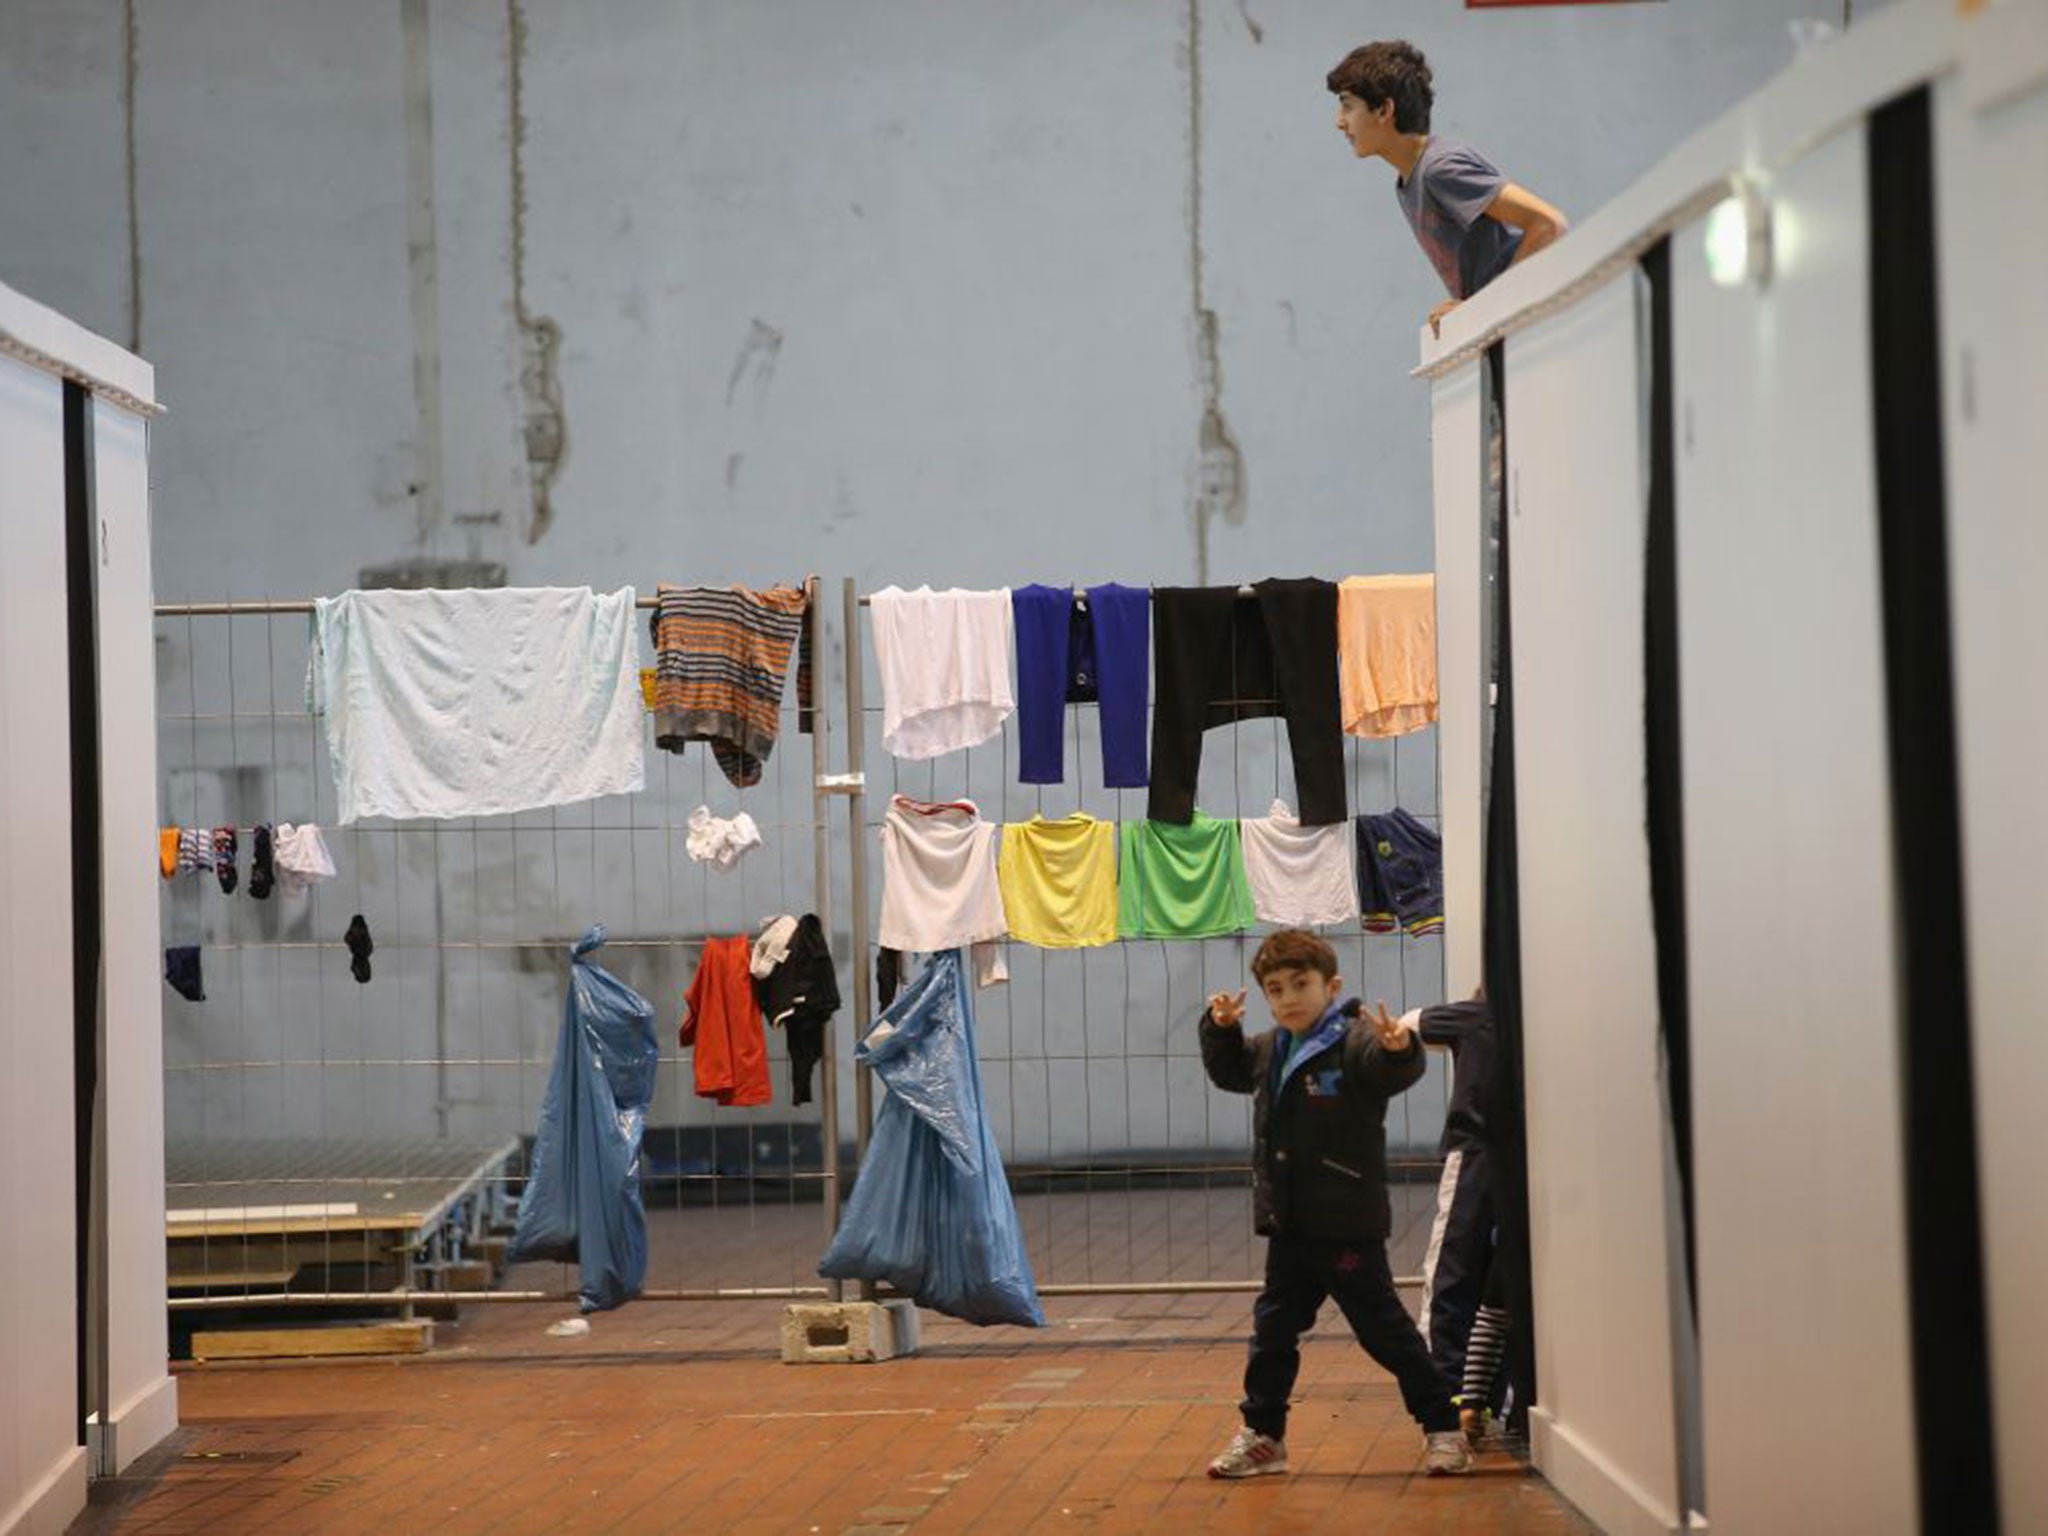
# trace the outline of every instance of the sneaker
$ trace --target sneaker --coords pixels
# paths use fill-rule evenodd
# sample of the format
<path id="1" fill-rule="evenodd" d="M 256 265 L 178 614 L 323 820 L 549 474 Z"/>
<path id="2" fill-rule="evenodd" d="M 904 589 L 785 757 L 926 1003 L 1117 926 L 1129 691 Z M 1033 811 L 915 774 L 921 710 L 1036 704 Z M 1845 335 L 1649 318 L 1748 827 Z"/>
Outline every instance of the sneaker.
<path id="1" fill-rule="evenodd" d="M 1237 1479 L 1286 1472 L 1285 1442 L 1244 1427 L 1240 1429 L 1227 1447 L 1208 1466 L 1209 1476 L 1221 1479 Z"/>
<path id="2" fill-rule="evenodd" d="M 1463 1475 L 1472 1471 L 1473 1459 L 1462 1430 L 1432 1432 L 1426 1435 L 1427 1447 L 1424 1466 L 1426 1474 L 1432 1476 Z"/>

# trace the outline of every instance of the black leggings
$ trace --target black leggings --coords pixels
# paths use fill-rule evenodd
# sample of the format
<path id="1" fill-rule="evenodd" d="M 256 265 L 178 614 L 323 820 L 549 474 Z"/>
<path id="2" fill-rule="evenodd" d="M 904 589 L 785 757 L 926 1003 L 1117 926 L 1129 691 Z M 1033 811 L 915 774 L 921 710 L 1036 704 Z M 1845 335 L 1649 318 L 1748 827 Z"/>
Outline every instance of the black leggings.
<path id="1" fill-rule="evenodd" d="M 1338 664 L 1337 589 L 1334 583 L 1313 578 L 1261 580 L 1247 599 L 1234 587 L 1156 588 L 1152 594 L 1155 690 L 1148 817 L 1184 825 L 1193 817 L 1204 730 L 1218 725 L 1279 714 L 1286 719 L 1301 823 L 1313 827 L 1347 820 Z"/>

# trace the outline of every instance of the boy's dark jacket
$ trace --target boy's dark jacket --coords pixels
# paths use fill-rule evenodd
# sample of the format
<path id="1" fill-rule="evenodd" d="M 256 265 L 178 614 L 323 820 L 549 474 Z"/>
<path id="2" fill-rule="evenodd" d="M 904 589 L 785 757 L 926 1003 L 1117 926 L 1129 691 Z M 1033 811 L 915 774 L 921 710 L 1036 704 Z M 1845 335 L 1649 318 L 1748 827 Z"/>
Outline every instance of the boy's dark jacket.
<path id="1" fill-rule="evenodd" d="M 1276 1030 L 1248 1038 L 1242 1028 L 1223 1028 L 1205 1011 L 1199 1027 L 1204 1067 L 1217 1088 L 1254 1095 L 1253 1185 L 1255 1229 L 1262 1235 L 1304 1236 L 1349 1242 L 1385 1241 L 1391 1231 L 1391 1210 L 1386 1184 L 1385 1117 L 1388 1101 L 1424 1075 L 1424 1051 L 1415 1039 L 1399 1056 L 1382 1049 L 1371 1026 L 1359 1018 L 1356 998 L 1345 1003 L 1346 1023 L 1338 1037 L 1295 1068 L 1275 1102 L 1270 1087 Z M 1297 1050 L 1311 1049 L 1306 1035 Z"/>

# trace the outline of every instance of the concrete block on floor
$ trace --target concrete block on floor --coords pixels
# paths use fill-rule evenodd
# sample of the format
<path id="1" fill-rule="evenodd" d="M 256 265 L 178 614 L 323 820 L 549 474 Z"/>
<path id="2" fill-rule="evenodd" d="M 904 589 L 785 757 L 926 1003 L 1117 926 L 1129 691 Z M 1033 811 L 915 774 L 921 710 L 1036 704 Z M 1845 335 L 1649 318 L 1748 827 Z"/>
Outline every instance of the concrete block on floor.
<path id="1" fill-rule="evenodd" d="M 782 1326 L 782 1358 L 785 1363 L 867 1363 L 915 1353 L 920 1337 L 915 1305 L 906 1300 L 884 1302 L 799 1303 L 787 1307 Z"/>

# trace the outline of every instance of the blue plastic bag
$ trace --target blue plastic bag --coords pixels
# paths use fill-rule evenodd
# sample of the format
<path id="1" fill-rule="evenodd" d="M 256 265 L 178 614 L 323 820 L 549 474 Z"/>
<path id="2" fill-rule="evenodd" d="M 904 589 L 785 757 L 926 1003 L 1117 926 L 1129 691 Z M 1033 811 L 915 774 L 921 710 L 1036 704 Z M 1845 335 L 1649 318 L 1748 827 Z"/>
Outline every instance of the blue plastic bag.
<path id="1" fill-rule="evenodd" d="M 869 1066 L 888 1090 L 875 1122 L 866 1160 L 819 1273 L 826 1278 L 885 1281 L 924 1306 L 979 1325 L 1002 1323 L 1045 1326 L 1015 1207 L 985 1110 L 970 1001 L 961 954 L 940 953 L 882 1016 L 858 1047 L 855 1059 Z"/>
<path id="2" fill-rule="evenodd" d="M 529 1173 L 508 1260 L 576 1261 L 580 1269 L 580 1308 L 585 1313 L 617 1307 L 641 1291 L 647 1264 L 646 1224 L 640 1188 L 640 1148 L 658 1060 L 653 1008 L 644 998 L 586 957 L 605 943 L 606 928 L 594 925 L 573 948 L 572 972 L 550 1081 L 542 1103 Z"/>

